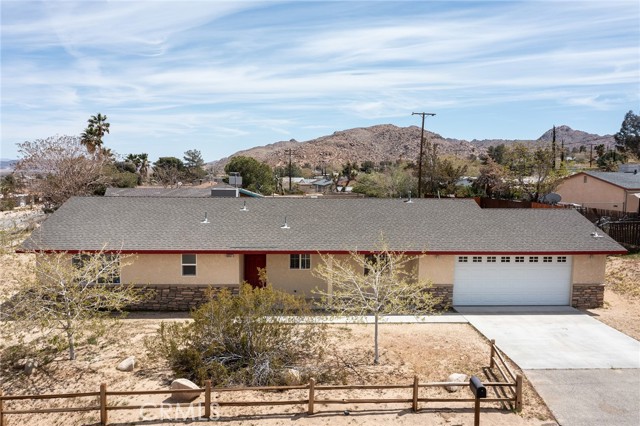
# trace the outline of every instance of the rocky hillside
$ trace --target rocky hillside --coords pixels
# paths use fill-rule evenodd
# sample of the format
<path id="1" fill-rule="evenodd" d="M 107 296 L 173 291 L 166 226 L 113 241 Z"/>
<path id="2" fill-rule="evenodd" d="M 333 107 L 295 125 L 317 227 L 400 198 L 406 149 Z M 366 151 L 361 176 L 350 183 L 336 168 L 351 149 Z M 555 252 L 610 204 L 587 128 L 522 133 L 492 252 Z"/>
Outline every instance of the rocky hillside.
<path id="1" fill-rule="evenodd" d="M 556 140 L 559 144 L 562 140 L 566 144 L 572 145 L 575 144 L 581 144 L 586 146 L 590 144 L 598 145 L 603 144 L 608 147 L 612 147 L 616 144 L 613 135 L 606 135 L 602 136 L 578 130 L 574 130 L 567 125 L 556 126 Z M 544 142 L 551 142 L 553 135 L 553 129 L 550 129 L 541 136 L 537 141 Z"/>
<path id="2" fill-rule="evenodd" d="M 287 165 L 288 159 L 285 150 L 294 149 L 292 161 L 301 166 L 307 163 L 314 167 L 320 167 L 324 164 L 329 167 L 342 165 L 348 161 L 372 161 L 377 164 L 382 161 L 413 160 L 418 156 L 421 129 L 417 126 L 399 127 L 389 124 L 384 124 L 365 128 L 358 128 L 334 132 L 333 134 L 304 142 L 299 142 L 294 139 L 257 147 L 235 153 L 231 157 L 235 156 L 242 155 L 251 157 L 275 167 Z M 516 140 L 475 140 L 470 141 L 446 138 L 438 134 L 425 131 L 425 136 L 432 143 L 437 144 L 437 151 L 439 155 L 447 154 L 461 157 L 478 156 L 486 152 L 487 147 L 503 143 L 508 144 Z M 573 130 L 567 126 L 558 126 L 556 130 L 556 139 L 559 144 L 562 138 L 567 143 L 583 141 L 585 145 L 591 143 L 613 144 L 613 136 L 601 136 Z M 551 140 L 551 129 L 535 141 L 520 141 L 522 142 L 545 143 Z M 223 170 L 230 157 L 209 163 L 219 170 Z"/>

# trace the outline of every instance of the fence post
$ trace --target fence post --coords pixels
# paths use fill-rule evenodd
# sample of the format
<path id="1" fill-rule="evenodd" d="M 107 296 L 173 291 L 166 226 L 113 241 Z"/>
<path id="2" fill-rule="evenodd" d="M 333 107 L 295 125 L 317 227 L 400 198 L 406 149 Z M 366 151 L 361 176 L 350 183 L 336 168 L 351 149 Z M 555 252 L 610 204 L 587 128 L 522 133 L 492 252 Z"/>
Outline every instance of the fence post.
<path id="1" fill-rule="evenodd" d="M 4 400 L 2 399 L 0 399 L 0 426 L 5 426 L 4 415 L 3 411 L 4 409 Z M 3 395 L 3 393 L 1 389 L 0 390 L 0 397 L 4 396 Z"/>
<path id="2" fill-rule="evenodd" d="M 491 345 L 490 360 L 490 366 L 488 367 L 493 368 L 494 366 L 495 348 L 495 339 L 491 339 L 490 341 Z"/>
<path id="3" fill-rule="evenodd" d="M 211 415 L 211 380 L 206 380 L 205 383 L 205 415 L 204 413 L 205 418 L 210 419 Z"/>
<path id="4" fill-rule="evenodd" d="M 308 414 L 310 415 L 314 414 L 314 409 L 315 389 L 315 380 L 314 378 L 310 378 L 309 383 L 309 393 L 308 410 Z"/>
<path id="5" fill-rule="evenodd" d="M 106 383 L 102 383 L 100 386 L 100 422 L 102 426 L 106 426 L 107 422 L 108 422 L 107 411 L 107 397 L 106 393 L 107 391 L 106 387 Z"/>
<path id="6" fill-rule="evenodd" d="M 520 412 L 522 409 L 523 403 L 522 399 L 523 389 L 523 378 L 521 374 L 517 372 L 516 377 L 516 394 L 515 405 L 516 411 Z"/>
<path id="7" fill-rule="evenodd" d="M 414 376 L 413 389 L 413 401 L 412 406 L 413 412 L 417 412 L 418 410 L 418 398 L 419 384 L 419 380 L 417 375 Z"/>

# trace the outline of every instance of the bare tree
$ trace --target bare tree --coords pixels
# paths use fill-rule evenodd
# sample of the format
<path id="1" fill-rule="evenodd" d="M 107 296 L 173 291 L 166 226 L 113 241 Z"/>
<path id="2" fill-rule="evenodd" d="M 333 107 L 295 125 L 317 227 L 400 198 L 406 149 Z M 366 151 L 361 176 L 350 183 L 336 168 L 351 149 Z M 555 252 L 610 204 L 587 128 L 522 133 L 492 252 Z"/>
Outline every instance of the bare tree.
<path id="1" fill-rule="evenodd" d="M 49 138 L 23 142 L 17 146 L 22 157 L 15 169 L 28 174 L 33 180 L 33 190 L 41 195 L 45 204 L 45 208 L 56 209 L 72 196 L 92 194 L 95 190 L 107 184 L 110 179 L 103 172 L 103 167 L 106 163 L 105 157 L 97 157 L 88 153 L 78 137 L 68 136 L 54 136 Z"/>
<path id="2" fill-rule="evenodd" d="M 426 314 L 435 313 L 438 306 L 442 304 L 443 298 L 435 296 L 430 290 L 433 284 L 417 278 L 417 269 L 414 265 L 418 257 L 390 250 L 387 244 L 381 239 L 378 249 L 373 253 L 364 255 L 356 251 L 350 252 L 348 257 L 342 259 L 332 255 L 322 255 L 322 263 L 315 268 L 313 274 L 327 282 L 327 290 L 317 289 L 313 292 L 320 297 L 320 304 L 334 314 L 351 316 L 366 315 L 374 315 L 374 363 L 379 364 L 378 333 L 380 318 L 392 314 Z"/>
<path id="3" fill-rule="evenodd" d="M 0 312 L 0 317 L 3 321 L 2 332 L 10 337 L 19 341 L 26 341 L 35 336 L 40 336 L 36 341 L 58 341 L 67 342 L 64 346 L 68 351 L 70 361 L 75 359 L 78 339 L 88 333 L 94 333 L 105 328 L 105 321 L 117 318 L 111 314 L 120 311 L 127 306 L 142 301 L 143 297 L 139 289 L 131 285 L 120 284 L 119 276 L 122 257 L 118 254 L 101 251 L 96 253 L 85 253 L 73 255 L 65 252 L 55 253 L 38 253 L 34 271 L 23 271 L 12 284 L 3 286 L 1 290 L 5 304 Z"/>

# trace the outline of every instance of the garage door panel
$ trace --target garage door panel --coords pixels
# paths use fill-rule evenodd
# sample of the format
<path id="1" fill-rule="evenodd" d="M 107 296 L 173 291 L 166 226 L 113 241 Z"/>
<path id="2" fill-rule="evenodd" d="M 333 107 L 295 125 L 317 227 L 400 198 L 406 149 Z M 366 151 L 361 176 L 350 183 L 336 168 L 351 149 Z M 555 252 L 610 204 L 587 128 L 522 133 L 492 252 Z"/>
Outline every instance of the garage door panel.
<path id="1" fill-rule="evenodd" d="M 466 257 L 460 256 L 456 258 L 453 300 L 454 305 L 568 305 L 570 297 L 571 267 L 571 256 L 482 256 L 467 257 L 466 262 L 461 261 Z"/>

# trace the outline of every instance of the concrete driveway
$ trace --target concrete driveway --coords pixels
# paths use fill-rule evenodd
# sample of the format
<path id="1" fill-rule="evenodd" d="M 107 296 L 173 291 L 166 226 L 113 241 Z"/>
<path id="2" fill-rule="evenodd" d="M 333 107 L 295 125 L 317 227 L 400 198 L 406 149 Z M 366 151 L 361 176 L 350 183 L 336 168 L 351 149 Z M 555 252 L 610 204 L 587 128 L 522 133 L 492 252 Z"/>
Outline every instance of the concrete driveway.
<path id="1" fill-rule="evenodd" d="M 547 404 L 561 425 L 640 425 L 640 343 L 620 332 L 573 308 L 567 307 L 455 307 L 473 326 L 489 339 L 495 339 L 498 346 L 519 366 Z"/>

